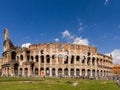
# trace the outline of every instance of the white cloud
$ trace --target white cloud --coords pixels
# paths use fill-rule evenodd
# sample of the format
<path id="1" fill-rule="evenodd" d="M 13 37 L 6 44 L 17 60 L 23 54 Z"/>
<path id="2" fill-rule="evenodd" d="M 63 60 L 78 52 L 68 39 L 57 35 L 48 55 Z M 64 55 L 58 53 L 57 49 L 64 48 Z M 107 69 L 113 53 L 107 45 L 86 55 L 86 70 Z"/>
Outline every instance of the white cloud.
<path id="1" fill-rule="evenodd" d="M 78 37 L 74 38 L 74 39 L 73 43 L 76 44 L 89 45 L 89 41 L 86 39 L 82 39 L 81 37 Z"/>
<path id="2" fill-rule="evenodd" d="M 104 5 L 106 5 L 109 1 L 110 0 L 105 0 Z"/>
<path id="3" fill-rule="evenodd" d="M 72 40 L 69 42 L 73 42 L 71 43 L 75 44 L 88 45 L 89 45 L 89 41 L 86 39 L 81 38 L 83 37 L 78 37 L 74 35 L 72 35 L 68 30 L 64 30 L 66 31 L 62 32 L 62 37 L 68 40 L 68 39 Z"/>
<path id="4" fill-rule="evenodd" d="M 115 64 L 120 64 L 120 49 L 116 49 L 111 52 L 111 53 L 107 54 L 106 55 L 110 56 L 110 54 L 112 55 L 114 65 Z"/>
<path id="5" fill-rule="evenodd" d="M 54 39 L 55 42 L 59 42 L 59 39 L 57 38 Z"/>
<path id="6" fill-rule="evenodd" d="M 62 38 L 73 39 L 74 37 L 74 35 L 71 35 L 69 31 L 68 30 L 64 30 L 66 31 L 62 32 Z"/>
<path id="7" fill-rule="evenodd" d="M 21 45 L 23 46 L 21 47 L 25 47 L 27 48 L 32 44 L 30 43 L 26 43 Z"/>

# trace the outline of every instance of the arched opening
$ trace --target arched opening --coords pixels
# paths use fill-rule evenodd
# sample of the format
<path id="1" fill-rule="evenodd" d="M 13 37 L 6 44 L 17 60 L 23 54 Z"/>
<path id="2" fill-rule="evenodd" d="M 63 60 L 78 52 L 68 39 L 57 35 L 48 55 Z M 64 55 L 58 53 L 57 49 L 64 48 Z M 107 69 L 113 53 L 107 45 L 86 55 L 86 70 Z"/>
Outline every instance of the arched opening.
<path id="1" fill-rule="evenodd" d="M 62 77 L 62 69 L 60 67 L 58 70 L 58 76 L 61 77 Z"/>
<path id="2" fill-rule="evenodd" d="M 39 60 L 39 56 L 37 54 L 35 57 L 36 62 L 40 61 Z"/>
<path id="3" fill-rule="evenodd" d="M 76 76 L 80 76 L 80 69 L 76 69 Z"/>
<path id="4" fill-rule="evenodd" d="M 84 78 L 85 74 L 85 69 L 82 69 L 82 75 Z"/>
<path id="5" fill-rule="evenodd" d="M 88 69 L 87 72 L 87 76 L 90 77 L 90 69 Z"/>
<path id="6" fill-rule="evenodd" d="M 30 58 L 30 55 L 27 55 L 27 59 L 29 62 Z"/>
<path id="7" fill-rule="evenodd" d="M 79 61 L 80 60 L 80 56 L 76 56 L 76 61 Z"/>
<path id="8" fill-rule="evenodd" d="M 70 72 L 70 76 L 74 76 L 74 69 L 71 69 Z"/>
<path id="9" fill-rule="evenodd" d="M 85 61 L 85 56 L 82 56 L 82 62 L 84 65 Z"/>
<path id="10" fill-rule="evenodd" d="M 99 78 L 99 70 L 97 70 L 97 75 Z"/>
<path id="11" fill-rule="evenodd" d="M 44 50 L 41 50 L 40 53 L 43 54 L 44 54 Z"/>
<path id="12" fill-rule="evenodd" d="M 15 64 L 14 65 L 14 70 L 15 76 L 18 76 L 18 68 L 19 64 L 17 63 Z"/>
<path id="13" fill-rule="evenodd" d="M 28 68 L 25 68 L 24 70 L 24 74 L 27 78 L 28 76 Z"/>
<path id="14" fill-rule="evenodd" d="M 35 75 L 38 75 L 38 68 L 35 68 Z"/>
<path id="15" fill-rule="evenodd" d="M 32 62 L 34 59 L 34 57 L 32 55 L 31 58 Z"/>
<path id="16" fill-rule="evenodd" d="M 23 55 L 20 55 L 20 59 L 22 62 L 23 58 Z"/>
<path id="17" fill-rule="evenodd" d="M 50 56 L 48 54 L 46 57 L 46 62 L 49 63 L 50 63 Z"/>
<path id="18" fill-rule="evenodd" d="M 44 56 L 42 54 L 41 59 L 41 63 L 44 63 Z"/>
<path id="19" fill-rule="evenodd" d="M 68 49 L 67 51 L 66 49 L 64 52 L 64 55 L 68 55 L 69 53 Z"/>
<path id="20" fill-rule="evenodd" d="M 68 56 L 66 54 L 64 57 L 64 64 L 68 64 Z"/>
<path id="21" fill-rule="evenodd" d="M 33 72 L 34 67 L 34 63 L 33 63 L 29 66 L 31 66 L 32 74 L 34 74 L 34 70 Z"/>
<path id="22" fill-rule="evenodd" d="M 92 70 L 92 76 L 95 77 L 95 70 Z"/>
<path id="23" fill-rule="evenodd" d="M 74 56 L 72 54 L 71 59 L 71 64 L 74 64 Z"/>
<path id="24" fill-rule="evenodd" d="M 100 72 L 100 76 L 102 76 L 102 69 Z"/>
<path id="25" fill-rule="evenodd" d="M 92 64 L 94 67 L 95 63 L 95 58 L 93 56 L 92 60 Z"/>
<path id="26" fill-rule="evenodd" d="M 24 69 L 20 68 L 20 72 L 19 76 L 22 76 L 23 72 L 23 70 Z"/>
<path id="27" fill-rule="evenodd" d="M 55 68 L 53 68 L 52 71 L 52 76 L 56 76 L 55 72 Z"/>
<path id="28" fill-rule="evenodd" d="M 104 78 L 106 76 L 106 72 L 104 70 Z"/>
<path id="29" fill-rule="evenodd" d="M 100 65 L 102 65 L 102 59 L 100 59 Z"/>
<path id="30" fill-rule="evenodd" d="M 16 52 L 12 52 L 11 55 L 11 59 L 14 60 L 16 59 Z"/>
<path id="31" fill-rule="evenodd" d="M 40 76 L 43 77 L 44 77 L 44 68 L 42 66 L 40 69 Z"/>
<path id="32" fill-rule="evenodd" d="M 19 56 L 17 56 L 17 61 L 19 61 Z"/>
<path id="33" fill-rule="evenodd" d="M 66 67 L 64 70 L 64 75 L 67 76 L 68 76 L 68 69 Z"/>
<path id="34" fill-rule="evenodd" d="M 56 58 L 56 54 L 54 54 L 53 56 L 52 54 L 52 59 L 55 59 Z"/>
<path id="35" fill-rule="evenodd" d="M 50 72 L 49 68 L 46 68 L 46 76 L 49 76 L 50 74 Z"/>
<path id="36" fill-rule="evenodd" d="M 88 49 L 87 56 L 90 56 L 91 54 L 89 50 Z"/>
<path id="37" fill-rule="evenodd" d="M 87 65 L 90 65 L 90 59 L 92 58 L 88 57 L 87 60 Z"/>

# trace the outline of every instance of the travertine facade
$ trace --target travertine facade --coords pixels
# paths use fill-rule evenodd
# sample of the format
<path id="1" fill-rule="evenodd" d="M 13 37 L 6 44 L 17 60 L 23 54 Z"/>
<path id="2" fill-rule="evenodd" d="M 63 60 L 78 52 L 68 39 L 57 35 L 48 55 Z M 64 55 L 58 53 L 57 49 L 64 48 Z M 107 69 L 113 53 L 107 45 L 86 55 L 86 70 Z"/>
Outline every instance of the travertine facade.
<path id="1" fill-rule="evenodd" d="M 99 54 L 96 47 L 90 46 L 80 45 L 76 44 L 72 44 L 64 43 L 66 44 L 60 43 L 41 44 L 33 44 L 28 47 L 30 48 L 22 48 L 14 45 L 11 41 L 8 35 L 8 31 L 9 30 L 5 29 L 4 34 L 5 38 L 4 45 L 3 59 L 2 72 L 2 76 L 28 76 L 53 77 L 57 77 L 61 76 L 68 77 L 91 76 L 95 77 L 99 76 L 100 77 L 104 77 L 112 75 L 112 56 L 109 56 L 111 57 L 101 54 Z"/>
<path id="2" fill-rule="evenodd" d="M 0 58 L 0 71 L 2 67 L 2 58 Z"/>

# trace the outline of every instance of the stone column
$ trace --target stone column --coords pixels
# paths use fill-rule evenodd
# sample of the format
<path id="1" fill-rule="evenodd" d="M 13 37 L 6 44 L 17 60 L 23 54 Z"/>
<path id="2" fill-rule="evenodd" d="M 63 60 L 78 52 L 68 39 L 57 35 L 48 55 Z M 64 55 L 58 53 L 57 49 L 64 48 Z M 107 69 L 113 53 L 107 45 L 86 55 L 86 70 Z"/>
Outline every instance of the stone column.
<path id="1" fill-rule="evenodd" d="M 68 68 L 68 75 L 70 78 L 70 68 Z"/>
<path id="2" fill-rule="evenodd" d="M 55 73 L 56 73 L 56 77 L 58 77 L 58 68 L 56 68 Z"/>
<path id="3" fill-rule="evenodd" d="M 74 76 L 76 76 L 76 67 L 74 70 Z"/>
<path id="4" fill-rule="evenodd" d="M 52 68 L 49 68 L 50 73 L 50 77 L 52 77 Z"/>

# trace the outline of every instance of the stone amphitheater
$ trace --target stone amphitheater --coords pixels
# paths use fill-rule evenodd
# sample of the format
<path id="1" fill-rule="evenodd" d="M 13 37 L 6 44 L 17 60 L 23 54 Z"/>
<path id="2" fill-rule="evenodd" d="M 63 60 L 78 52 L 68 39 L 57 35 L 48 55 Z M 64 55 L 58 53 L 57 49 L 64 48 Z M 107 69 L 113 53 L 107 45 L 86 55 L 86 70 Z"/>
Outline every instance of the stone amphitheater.
<path id="1" fill-rule="evenodd" d="M 33 44 L 28 47 L 19 47 L 14 45 L 10 39 L 8 34 L 8 30 L 6 28 L 4 31 L 4 48 L 2 60 L 2 76 L 9 76 L 14 77 L 12 76 L 27 77 L 70 77 L 107 77 L 112 75 L 112 56 L 109 56 L 102 54 L 99 53 L 96 47 L 90 46 L 81 45 L 77 44 L 61 43 L 56 43 L 38 44 Z"/>

